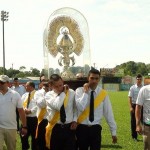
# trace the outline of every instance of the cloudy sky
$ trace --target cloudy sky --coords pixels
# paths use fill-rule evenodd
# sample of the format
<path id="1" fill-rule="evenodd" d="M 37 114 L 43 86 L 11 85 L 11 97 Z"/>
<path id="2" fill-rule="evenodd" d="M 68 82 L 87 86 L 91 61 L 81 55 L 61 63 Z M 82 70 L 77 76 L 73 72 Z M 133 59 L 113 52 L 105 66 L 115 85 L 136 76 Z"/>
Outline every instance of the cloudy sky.
<path id="1" fill-rule="evenodd" d="M 84 1 L 78 0 L 4 0 L 0 0 L 0 10 L 9 11 L 9 18 L 8 22 L 5 22 L 5 43 L 6 67 L 7 69 L 13 66 L 15 69 L 19 69 L 20 66 L 25 66 L 28 68 L 32 67 L 41 70 L 43 67 L 43 33 L 47 22 L 50 15 L 56 10 L 63 7 L 70 7 L 76 9 L 82 13 L 87 20 L 89 28 L 90 41 L 91 57 L 91 64 L 95 64 L 97 68 L 106 67 L 115 67 L 115 66 L 128 61 L 143 62 L 147 64 L 150 63 L 150 1 L 148 0 L 88 0 Z M 3 66 L 2 22 L 0 24 L 0 66 Z"/>

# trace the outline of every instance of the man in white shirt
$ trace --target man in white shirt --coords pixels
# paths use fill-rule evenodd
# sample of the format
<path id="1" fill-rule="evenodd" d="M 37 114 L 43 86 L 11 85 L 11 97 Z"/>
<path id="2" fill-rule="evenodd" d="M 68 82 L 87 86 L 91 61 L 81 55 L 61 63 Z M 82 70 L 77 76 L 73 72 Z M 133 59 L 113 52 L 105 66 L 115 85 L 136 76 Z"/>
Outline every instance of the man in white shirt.
<path id="1" fill-rule="evenodd" d="M 80 125 L 78 125 L 76 133 L 77 137 L 77 142 L 79 149 L 80 150 L 88 150 L 89 147 L 90 149 L 91 150 L 99 150 L 101 147 L 101 132 L 102 128 L 100 124 L 101 124 L 101 120 L 103 116 L 105 117 L 108 124 L 109 125 L 112 137 L 112 142 L 115 143 L 117 142 L 116 131 L 116 124 L 114 118 L 110 101 L 108 96 L 105 90 L 101 89 L 102 88 L 98 86 L 98 84 L 100 80 L 100 73 L 99 71 L 95 69 L 91 69 L 89 72 L 88 79 L 88 83 L 84 84 L 84 86 L 76 89 L 75 99 L 77 107 L 78 114 L 78 118 L 77 123 Z"/>
<path id="2" fill-rule="evenodd" d="M 26 87 L 26 91 L 28 91 L 24 94 L 23 94 L 21 98 L 23 105 L 24 110 L 26 115 L 27 123 L 28 132 L 26 136 L 21 136 L 22 146 L 22 150 L 26 150 L 29 149 L 30 145 L 29 147 L 29 142 L 28 140 L 30 135 L 32 139 L 31 140 L 31 149 L 33 150 L 37 150 L 37 145 L 35 137 L 36 133 L 37 123 L 37 115 L 36 117 L 37 110 L 36 99 L 34 97 L 35 91 L 36 93 L 35 86 L 34 82 L 30 81 L 28 81 L 25 86 Z"/>
<path id="3" fill-rule="evenodd" d="M 135 84 L 132 86 L 131 86 L 128 94 L 129 100 L 130 115 L 131 117 L 131 133 L 133 140 L 138 141 L 137 137 L 136 126 L 135 111 L 137 97 L 139 92 L 143 85 L 142 84 L 142 75 L 140 74 L 139 73 L 136 77 L 136 84 Z"/>
<path id="4" fill-rule="evenodd" d="M 21 135 L 24 136 L 27 134 L 26 120 L 25 113 L 23 109 L 20 94 L 15 91 L 9 88 L 8 89 L 9 83 L 9 77 L 5 75 L 0 75 L 0 150 L 2 150 L 4 141 L 7 147 L 7 150 L 16 150 L 16 131 L 17 127 L 16 118 L 16 108 L 17 108 L 19 113 L 22 124 L 22 126 Z"/>
<path id="5" fill-rule="evenodd" d="M 46 93 L 50 91 L 50 89 L 49 82 L 45 80 L 46 81 L 41 81 L 41 89 L 40 89 L 35 93 L 34 97 L 36 100 L 37 108 L 37 112 L 38 124 L 36 132 L 37 145 L 39 150 L 47 150 L 46 143 L 45 139 L 46 127 L 48 123 L 47 116 L 48 116 L 46 108 L 46 102 L 45 97 Z"/>
<path id="6" fill-rule="evenodd" d="M 68 88 L 68 86 L 64 86 L 62 78 L 58 75 L 57 74 L 53 74 L 50 78 L 50 82 L 52 90 L 53 91 L 48 92 L 45 97 L 47 105 L 47 106 L 49 125 L 54 127 L 50 128 L 52 129 L 50 139 L 49 138 L 50 146 L 50 150 L 74 150 L 75 148 L 75 131 L 77 124 L 76 122 L 77 118 L 74 103 L 74 96 L 75 94 L 73 90 Z"/>
<path id="7" fill-rule="evenodd" d="M 136 108 L 135 112 L 136 116 L 136 130 L 138 133 L 143 135 L 144 149 L 145 150 L 150 150 L 150 83 L 149 85 L 143 86 L 139 92 L 138 97 L 136 103 Z M 142 131 L 141 118 L 142 116 L 141 115 L 142 105 L 143 107 L 143 129 Z"/>
<path id="8" fill-rule="evenodd" d="M 19 81 L 17 77 L 14 78 L 13 87 L 12 85 L 11 89 L 14 90 L 20 94 L 21 97 L 26 91 L 24 86 L 23 85 L 19 85 Z M 20 127 L 19 126 L 20 123 L 19 122 L 19 114 L 17 109 L 16 108 L 16 114 L 17 126 L 17 130 L 18 132 Z"/>

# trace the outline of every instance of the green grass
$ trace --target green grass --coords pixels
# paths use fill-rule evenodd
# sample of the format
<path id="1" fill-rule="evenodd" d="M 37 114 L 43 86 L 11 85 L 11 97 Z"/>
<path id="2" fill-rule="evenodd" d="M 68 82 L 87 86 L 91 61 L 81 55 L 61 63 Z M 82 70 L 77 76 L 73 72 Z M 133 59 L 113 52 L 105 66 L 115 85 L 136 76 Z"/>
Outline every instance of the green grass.
<path id="1" fill-rule="evenodd" d="M 126 91 L 122 91 L 118 92 L 108 92 L 112 105 L 115 119 L 116 121 L 117 127 L 117 131 L 118 143 L 114 145 L 112 142 L 110 131 L 105 119 L 103 119 L 102 126 L 102 150 L 114 150 L 118 149 L 127 150 L 142 150 L 143 148 L 142 136 L 138 136 L 138 139 L 141 141 L 137 142 L 133 141 L 131 136 L 130 121 L 130 115 L 128 101 L 128 92 Z"/>
<path id="2" fill-rule="evenodd" d="M 102 149 L 100 150 L 114 150 L 118 149 L 123 150 L 142 150 L 143 148 L 142 136 L 138 136 L 139 142 L 134 142 L 131 137 L 130 124 L 130 116 L 128 102 L 128 96 L 127 98 L 128 92 L 126 91 L 120 92 L 108 92 L 112 105 L 115 118 L 117 125 L 117 131 L 118 143 L 114 145 L 113 143 L 112 145 L 112 140 L 110 132 L 108 125 L 105 120 L 106 119 L 103 119 L 102 124 Z M 17 150 L 21 150 L 21 145 L 19 136 L 18 135 L 17 142 Z M 6 148 L 4 149 L 6 150 Z"/>

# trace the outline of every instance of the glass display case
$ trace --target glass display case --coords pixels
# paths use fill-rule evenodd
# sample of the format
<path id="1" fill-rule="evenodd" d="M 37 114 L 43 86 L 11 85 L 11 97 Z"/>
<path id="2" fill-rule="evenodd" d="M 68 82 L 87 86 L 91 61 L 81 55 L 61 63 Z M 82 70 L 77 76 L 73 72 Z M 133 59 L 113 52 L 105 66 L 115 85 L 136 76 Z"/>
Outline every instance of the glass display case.
<path id="1" fill-rule="evenodd" d="M 54 73 L 60 74 L 65 80 L 76 80 L 82 79 L 87 76 L 87 74 L 90 69 L 91 64 L 90 43 L 88 25 L 86 18 L 78 11 L 72 8 L 66 7 L 57 10 L 52 13 L 48 19 L 46 27 L 44 31 L 43 38 L 43 45 L 44 61 L 44 65 L 45 75 L 49 78 L 50 75 Z"/>

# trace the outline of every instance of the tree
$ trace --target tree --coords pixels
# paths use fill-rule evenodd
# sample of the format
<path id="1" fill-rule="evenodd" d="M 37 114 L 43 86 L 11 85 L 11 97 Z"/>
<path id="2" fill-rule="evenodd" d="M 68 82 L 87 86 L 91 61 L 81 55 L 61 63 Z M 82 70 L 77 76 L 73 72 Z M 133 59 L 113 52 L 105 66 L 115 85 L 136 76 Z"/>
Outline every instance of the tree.
<path id="1" fill-rule="evenodd" d="M 146 66 L 145 63 L 140 63 L 142 62 L 138 63 L 137 64 L 138 68 L 137 66 L 137 72 L 142 73 L 140 74 L 144 75 L 148 74 L 148 71 Z"/>
<path id="2" fill-rule="evenodd" d="M 27 68 L 25 66 L 21 66 L 19 69 L 19 71 L 23 71 Z"/>
<path id="3" fill-rule="evenodd" d="M 33 67 L 31 74 L 33 75 L 31 76 L 39 77 L 40 75 L 40 71 L 38 69 L 34 68 Z"/>
<path id="4" fill-rule="evenodd" d="M 90 66 L 86 64 L 85 63 L 84 70 L 84 75 L 87 76 L 90 69 Z"/>
<path id="5" fill-rule="evenodd" d="M 4 74 L 3 73 L 3 67 L 0 67 L 0 75 Z"/>
<path id="6" fill-rule="evenodd" d="M 49 75 L 55 74 L 54 73 L 54 69 L 53 68 L 49 68 Z"/>
<path id="7" fill-rule="evenodd" d="M 150 65 L 145 65 L 145 63 L 138 62 L 138 63 L 133 61 L 129 61 L 129 62 L 124 63 L 120 65 L 118 65 L 117 64 L 116 69 L 124 69 L 125 76 L 126 75 L 134 76 L 137 75 L 139 73 L 143 75 L 144 76 L 148 74 L 148 66 Z"/>
<path id="8" fill-rule="evenodd" d="M 55 72 L 55 73 L 60 75 L 60 71 L 57 67 L 54 72 Z"/>

